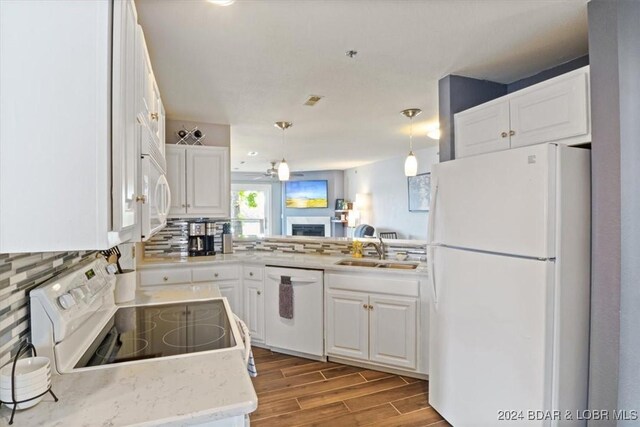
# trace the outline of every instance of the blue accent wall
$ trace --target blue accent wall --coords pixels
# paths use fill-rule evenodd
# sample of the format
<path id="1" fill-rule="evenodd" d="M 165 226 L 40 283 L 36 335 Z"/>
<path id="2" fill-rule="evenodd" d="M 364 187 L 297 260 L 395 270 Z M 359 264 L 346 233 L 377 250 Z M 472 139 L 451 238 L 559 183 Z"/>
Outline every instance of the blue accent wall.
<path id="1" fill-rule="evenodd" d="M 583 56 L 553 67 L 540 72 L 534 75 L 518 80 L 507 85 L 507 92 L 510 93 L 523 89 L 527 87 L 566 73 L 585 66 L 589 64 L 589 55 L 585 55 Z"/>

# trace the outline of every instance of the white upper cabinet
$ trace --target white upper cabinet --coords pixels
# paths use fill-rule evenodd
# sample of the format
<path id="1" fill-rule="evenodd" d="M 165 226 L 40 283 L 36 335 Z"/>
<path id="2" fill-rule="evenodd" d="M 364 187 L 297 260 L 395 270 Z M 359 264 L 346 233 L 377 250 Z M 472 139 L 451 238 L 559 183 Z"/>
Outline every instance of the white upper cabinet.
<path id="1" fill-rule="evenodd" d="M 157 158 L 165 158 L 165 113 L 156 81 L 152 69 L 142 28 L 138 25 L 137 30 L 137 49 L 136 53 L 137 83 L 138 97 L 136 105 L 136 114 L 139 123 L 149 127 L 153 135 L 148 144 L 143 141 L 141 148 L 141 153 L 152 155 Z"/>
<path id="2" fill-rule="evenodd" d="M 533 90 L 514 93 L 510 100 L 510 116 L 512 133 L 511 138 L 511 148 L 553 141 L 562 141 L 568 144 L 591 142 L 588 88 L 589 88 L 588 69 L 583 69 L 576 72 L 561 76 L 540 84 Z"/>
<path id="3" fill-rule="evenodd" d="M 0 102 L 0 252 L 24 252 L 101 249 L 135 238 L 138 219 L 136 201 L 137 160 L 135 113 L 136 11 L 132 0 L 118 2 L 100 1 L 64 2 L 0 2 L 0 85 L 2 89 Z"/>
<path id="4" fill-rule="evenodd" d="M 502 150 L 510 148 L 508 136 L 508 132 L 510 120 L 509 115 L 509 100 L 500 100 L 502 101 L 493 102 L 478 109 L 473 109 L 455 116 L 455 151 L 456 157 L 463 157 L 483 153 Z"/>
<path id="5" fill-rule="evenodd" d="M 463 157 L 506 149 L 541 143 L 556 142 L 572 145 L 591 142 L 589 79 L 589 66 L 584 67 L 459 113 L 455 115 L 455 147 L 456 157 Z"/>
<path id="6" fill-rule="evenodd" d="M 112 95 L 112 153 L 113 163 L 112 170 L 113 192 L 113 229 L 119 231 L 132 230 L 137 224 L 137 173 L 139 160 L 138 155 L 138 140 L 136 113 L 136 45 L 137 20 L 135 8 L 132 1 L 114 2 L 113 19 L 113 46 Z"/>
<path id="7" fill-rule="evenodd" d="M 169 216 L 228 218 L 230 213 L 230 182 L 229 151 L 228 147 L 218 147 L 170 145 L 167 148 L 167 173 L 172 195 L 172 205 Z"/>
<path id="8" fill-rule="evenodd" d="M 184 147 L 171 145 L 166 148 L 167 178 L 171 192 L 171 196 L 170 215 L 175 215 L 186 214 L 186 151 Z"/>

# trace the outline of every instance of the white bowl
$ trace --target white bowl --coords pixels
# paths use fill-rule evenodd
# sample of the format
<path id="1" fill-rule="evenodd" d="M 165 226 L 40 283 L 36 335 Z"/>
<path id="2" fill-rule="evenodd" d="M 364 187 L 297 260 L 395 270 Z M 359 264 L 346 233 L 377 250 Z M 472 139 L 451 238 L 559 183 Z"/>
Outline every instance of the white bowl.
<path id="1" fill-rule="evenodd" d="M 32 387 L 46 383 L 50 383 L 51 377 L 50 373 L 48 372 L 36 377 L 31 377 L 27 379 L 23 380 L 18 377 L 15 381 L 15 385 L 16 389 L 20 389 L 28 387 Z M 11 390 L 12 386 L 12 382 L 9 380 L 0 382 L 0 390 L 6 389 Z"/>
<path id="2" fill-rule="evenodd" d="M 49 381 L 45 382 L 45 383 L 30 387 L 24 387 L 20 389 L 16 389 L 15 394 L 17 402 L 18 401 L 26 400 L 34 397 L 46 392 L 50 385 Z M 0 400 L 5 402 L 9 402 L 13 400 L 12 395 L 12 390 L 0 389 Z"/>
<path id="3" fill-rule="evenodd" d="M 20 359 L 16 364 L 16 368 L 15 373 L 16 379 L 27 379 L 32 377 L 36 377 L 41 373 L 50 371 L 50 360 L 46 357 L 32 357 Z M 10 362 L 0 369 L 0 378 L 7 378 L 10 380 L 12 376 L 12 371 L 13 363 Z"/>
<path id="4" fill-rule="evenodd" d="M 29 408 L 36 405 L 38 403 L 45 397 L 44 395 L 35 399 L 22 403 L 15 405 L 17 410 L 21 410 Z M 10 404 L 6 404 L 9 409 L 13 409 L 14 405 Z"/>

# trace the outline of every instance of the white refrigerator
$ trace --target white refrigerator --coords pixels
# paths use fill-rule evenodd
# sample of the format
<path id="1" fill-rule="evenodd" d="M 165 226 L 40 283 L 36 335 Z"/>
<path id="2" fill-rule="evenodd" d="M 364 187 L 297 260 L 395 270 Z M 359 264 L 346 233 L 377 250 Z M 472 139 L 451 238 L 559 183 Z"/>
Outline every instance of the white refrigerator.
<path id="1" fill-rule="evenodd" d="M 542 144 L 444 162 L 433 167 L 428 252 L 431 294 L 430 321 L 429 403 L 455 427 L 511 425 L 559 426 L 586 424 L 576 419 L 587 404 L 590 286 L 590 150 L 555 144 Z"/>

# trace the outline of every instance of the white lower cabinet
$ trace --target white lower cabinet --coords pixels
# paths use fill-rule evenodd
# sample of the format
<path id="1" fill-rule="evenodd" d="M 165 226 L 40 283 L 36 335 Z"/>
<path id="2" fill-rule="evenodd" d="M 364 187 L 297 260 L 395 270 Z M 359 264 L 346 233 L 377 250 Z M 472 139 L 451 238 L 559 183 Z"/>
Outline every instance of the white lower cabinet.
<path id="1" fill-rule="evenodd" d="M 222 296 L 227 298 L 232 311 L 241 318 L 243 317 L 243 300 L 242 281 L 240 275 L 240 270 L 241 266 L 238 264 L 222 264 L 224 265 L 186 267 L 182 266 L 170 267 L 160 267 L 156 268 L 152 267 L 142 268 L 139 271 L 139 286 L 144 287 L 167 286 L 176 286 L 176 289 L 184 285 L 203 285 L 211 284 L 217 286 Z"/>
<path id="2" fill-rule="evenodd" d="M 370 353 L 369 357 L 371 361 L 391 365 L 413 369 L 416 368 L 417 356 L 417 302 L 416 298 L 393 297 L 377 295 L 370 295 L 369 300 L 370 310 L 369 315 Z"/>
<path id="3" fill-rule="evenodd" d="M 365 360 L 369 359 L 369 313 L 368 308 L 369 298 L 367 294 L 345 291 L 328 290 L 327 295 L 327 329 L 326 333 L 327 341 L 327 353 L 336 355 Z"/>
<path id="4" fill-rule="evenodd" d="M 252 342 L 263 343 L 265 339 L 264 291 L 264 282 L 262 278 L 262 267 L 245 267 L 245 271 L 243 283 L 244 301 L 244 320 L 250 332 Z"/>
<path id="5" fill-rule="evenodd" d="M 417 312 L 418 302 L 417 298 L 374 294 L 337 290 L 327 290 L 327 354 L 377 363 L 400 368 L 417 369 L 417 329 L 418 319 Z"/>
<path id="6" fill-rule="evenodd" d="M 232 281 L 225 281 L 217 283 L 216 284 L 218 287 L 222 296 L 226 297 L 232 310 L 238 317 L 243 318 L 242 305 L 241 300 L 242 302 L 241 282 L 238 280 L 234 280 Z"/>

